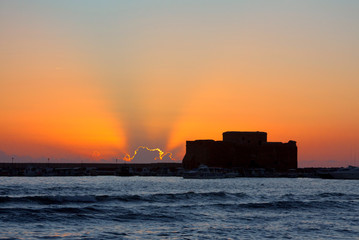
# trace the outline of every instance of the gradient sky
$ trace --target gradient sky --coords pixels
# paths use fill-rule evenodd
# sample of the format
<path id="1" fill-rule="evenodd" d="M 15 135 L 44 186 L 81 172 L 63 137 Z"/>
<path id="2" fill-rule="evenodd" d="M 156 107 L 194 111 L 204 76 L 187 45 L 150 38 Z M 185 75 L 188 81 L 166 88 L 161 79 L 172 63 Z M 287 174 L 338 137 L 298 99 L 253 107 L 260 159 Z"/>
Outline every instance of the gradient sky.
<path id="1" fill-rule="evenodd" d="M 0 161 L 9 161 L 10 156 L 16 156 L 17 161 L 41 161 L 49 157 L 54 161 L 93 161 L 121 159 L 127 154 L 132 155 L 140 145 L 173 153 L 173 158 L 180 162 L 185 154 L 185 140 L 206 139 L 220 140 L 222 131 L 267 131 L 269 141 L 281 141 L 296 140 L 299 148 L 299 166 L 334 166 L 359 165 L 359 1 L 334 1 L 328 0 L 306 1 L 208 1 L 0 1 Z M 156 157 L 149 151 L 138 158 L 137 162 Z"/>

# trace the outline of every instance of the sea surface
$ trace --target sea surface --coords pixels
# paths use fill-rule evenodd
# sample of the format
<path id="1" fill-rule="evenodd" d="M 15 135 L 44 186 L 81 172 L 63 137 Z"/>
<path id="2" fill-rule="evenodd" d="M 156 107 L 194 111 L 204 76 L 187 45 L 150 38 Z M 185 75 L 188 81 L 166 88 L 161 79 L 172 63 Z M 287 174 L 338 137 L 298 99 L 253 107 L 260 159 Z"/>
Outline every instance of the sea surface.
<path id="1" fill-rule="evenodd" d="M 0 177 L 0 239 L 359 239 L 359 180 L 331 180 L 300 178 L 246 178 L 224 179 L 183 179 L 179 177 L 131 177 L 100 176 L 96 177 Z"/>

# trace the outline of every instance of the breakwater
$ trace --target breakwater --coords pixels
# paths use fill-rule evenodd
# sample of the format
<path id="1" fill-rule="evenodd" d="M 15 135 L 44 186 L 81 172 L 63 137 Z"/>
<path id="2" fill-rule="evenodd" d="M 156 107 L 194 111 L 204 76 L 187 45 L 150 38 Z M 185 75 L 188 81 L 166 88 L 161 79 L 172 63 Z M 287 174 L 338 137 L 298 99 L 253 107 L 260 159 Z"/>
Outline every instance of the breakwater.
<path id="1" fill-rule="evenodd" d="M 57 163 L 0 163 L 0 176 L 107 176 L 174 176 L 183 176 L 185 171 L 181 163 L 150 163 L 146 164 L 130 163 Z M 215 171 L 230 173 L 235 173 L 237 177 L 314 177 L 312 178 L 320 177 L 320 173 L 337 170 L 337 168 L 303 168 L 291 169 L 287 171 L 279 172 L 273 169 L 255 168 L 233 168 L 229 169 L 221 168 L 215 168 Z"/>
<path id="2" fill-rule="evenodd" d="M 175 173 L 183 171 L 181 163 L 155 163 L 143 164 L 123 163 L 119 164 L 103 163 L 0 163 L 0 176 L 87 176 L 108 175 L 131 176 L 135 175 L 148 176 L 176 176 Z"/>

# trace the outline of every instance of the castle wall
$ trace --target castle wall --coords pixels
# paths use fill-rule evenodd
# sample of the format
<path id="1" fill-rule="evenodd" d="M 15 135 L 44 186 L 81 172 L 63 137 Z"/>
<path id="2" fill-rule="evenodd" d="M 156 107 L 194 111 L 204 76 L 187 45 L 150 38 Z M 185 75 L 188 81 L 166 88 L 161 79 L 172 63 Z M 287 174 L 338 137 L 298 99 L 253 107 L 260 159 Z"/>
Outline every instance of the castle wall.
<path id="1" fill-rule="evenodd" d="M 262 146 L 261 147 L 258 152 L 258 156 L 256 161 L 260 167 L 264 168 L 273 168 L 280 171 L 284 170 L 293 169 L 297 168 L 297 149 L 296 142 L 292 141 L 287 142 L 289 143 L 267 143 Z"/>

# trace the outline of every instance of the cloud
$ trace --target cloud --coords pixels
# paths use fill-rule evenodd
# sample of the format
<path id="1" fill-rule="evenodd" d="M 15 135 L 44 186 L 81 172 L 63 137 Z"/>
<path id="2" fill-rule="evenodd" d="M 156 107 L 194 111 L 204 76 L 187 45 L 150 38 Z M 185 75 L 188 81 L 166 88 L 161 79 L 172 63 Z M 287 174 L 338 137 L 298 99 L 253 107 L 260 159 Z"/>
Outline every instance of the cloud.
<path id="1" fill-rule="evenodd" d="M 157 148 L 151 149 L 143 146 L 139 146 L 134 152 L 134 154 L 132 157 L 128 154 L 122 159 L 126 161 L 130 161 L 133 163 L 151 163 L 155 162 L 160 161 L 166 162 L 173 161 L 172 153 L 168 152 L 164 153 L 161 149 Z"/>

